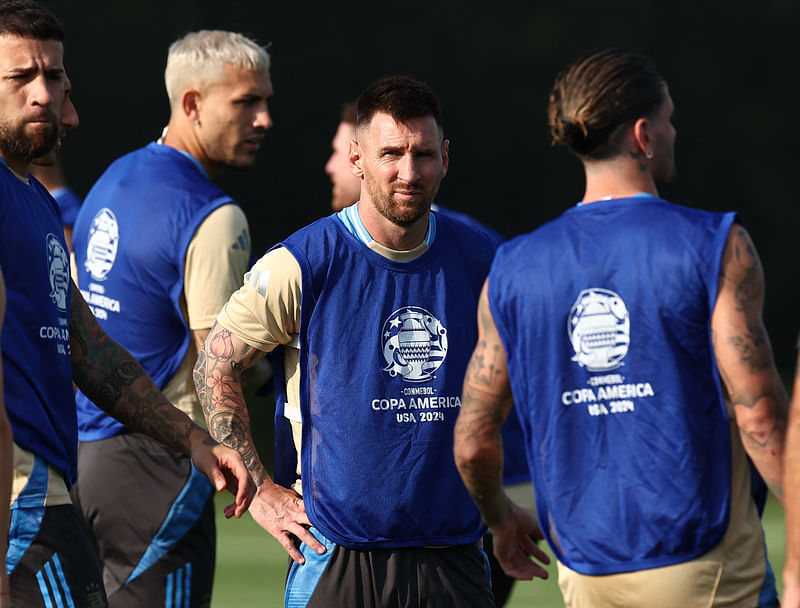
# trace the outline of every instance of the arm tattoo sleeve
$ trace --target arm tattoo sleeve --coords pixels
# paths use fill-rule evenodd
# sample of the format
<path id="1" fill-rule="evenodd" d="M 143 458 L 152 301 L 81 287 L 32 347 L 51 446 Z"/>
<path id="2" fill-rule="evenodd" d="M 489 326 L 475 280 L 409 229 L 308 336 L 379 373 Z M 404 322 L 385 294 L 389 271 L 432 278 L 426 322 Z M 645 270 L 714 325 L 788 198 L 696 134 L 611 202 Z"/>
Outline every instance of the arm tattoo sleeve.
<path id="1" fill-rule="evenodd" d="M 133 430 L 147 435 L 177 450 L 189 454 L 189 437 L 198 427 L 186 416 L 167 401 L 140 365 L 127 351 L 105 334 L 80 296 L 73 296 L 73 301 L 70 325 L 70 346 L 74 381 L 89 399 L 109 414 Z"/>
<path id="2" fill-rule="evenodd" d="M 746 364 L 753 373 L 763 370 L 771 364 L 772 357 L 770 345 L 761 317 L 764 298 L 764 290 L 763 273 L 757 253 L 746 231 L 740 227 L 736 227 L 732 235 L 732 246 L 727 248 L 721 268 L 721 282 L 731 282 L 734 294 L 736 310 L 743 315 L 744 322 L 726 337 L 728 342 L 738 353 L 742 363 Z"/>
<path id="3" fill-rule="evenodd" d="M 268 476 L 259 457 L 251 434 L 249 413 L 245 401 L 241 383 L 241 373 L 265 354 L 238 340 L 226 329 L 215 323 L 199 355 L 193 374 L 195 385 L 208 426 L 210 435 L 216 440 L 240 452 L 247 467 L 256 484 L 260 486 Z"/>

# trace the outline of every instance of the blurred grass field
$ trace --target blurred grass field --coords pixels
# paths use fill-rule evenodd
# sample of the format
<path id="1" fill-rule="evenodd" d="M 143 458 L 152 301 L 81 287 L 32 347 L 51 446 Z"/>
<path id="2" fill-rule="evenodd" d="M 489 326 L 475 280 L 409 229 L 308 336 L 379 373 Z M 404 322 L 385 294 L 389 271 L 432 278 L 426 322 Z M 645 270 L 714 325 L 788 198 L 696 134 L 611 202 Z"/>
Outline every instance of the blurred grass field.
<path id="1" fill-rule="evenodd" d="M 280 608 L 283 601 L 283 587 L 287 564 L 287 555 L 281 546 L 254 522 L 248 513 L 239 520 L 225 520 L 222 514 L 222 507 L 229 498 L 224 495 L 217 495 L 217 519 L 218 539 L 217 564 L 212 608 Z M 555 564 L 548 567 L 551 579 L 517 582 L 507 607 L 512 608 L 534 607 L 539 608 L 564 608 L 557 585 Z M 781 572 L 784 558 L 785 542 L 783 523 L 783 510 L 775 499 L 769 498 L 763 520 L 769 553 L 780 591 L 781 587 Z"/>

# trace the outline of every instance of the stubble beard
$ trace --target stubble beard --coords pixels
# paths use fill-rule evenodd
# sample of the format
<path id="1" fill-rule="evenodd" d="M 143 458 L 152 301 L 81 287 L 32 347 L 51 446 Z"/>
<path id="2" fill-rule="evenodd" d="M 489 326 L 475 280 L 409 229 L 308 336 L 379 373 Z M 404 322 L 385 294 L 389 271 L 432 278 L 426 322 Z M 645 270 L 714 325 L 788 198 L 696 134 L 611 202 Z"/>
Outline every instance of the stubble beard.
<path id="1" fill-rule="evenodd" d="M 21 158 L 29 161 L 49 154 L 56 146 L 58 139 L 58 127 L 55 120 L 48 124 L 38 123 L 34 133 L 27 133 L 25 127 L 27 123 L 13 125 L 6 122 L 0 122 L 0 150 L 6 155 L 13 158 Z"/>
<path id="2" fill-rule="evenodd" d="M 365 186 L 375 207 L 380 214 L 394 224 L 401 227 L 407 227 L 412 225 L 422 218 L 430 210 L 432 201 L 438 186 L 430 196 L 423 189 L 409 186 L 419 192 L 412 206 L 402 206 L 394 200 L 391 193 L 387 194 L 381 191 L 379 187 L 369 176 L 365 176 Z"/>

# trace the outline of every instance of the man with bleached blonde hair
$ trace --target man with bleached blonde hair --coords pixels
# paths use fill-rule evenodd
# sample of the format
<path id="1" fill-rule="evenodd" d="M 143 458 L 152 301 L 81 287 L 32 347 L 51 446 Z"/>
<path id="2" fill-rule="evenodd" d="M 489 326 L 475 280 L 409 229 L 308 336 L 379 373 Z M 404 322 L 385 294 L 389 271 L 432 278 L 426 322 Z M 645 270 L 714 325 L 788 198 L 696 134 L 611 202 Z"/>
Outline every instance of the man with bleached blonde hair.
<path id="1" fill-rule="evenodd" d="M 252 166 L 265 132 L 272 125 L 266 102 L 272 93 L 269 54 L 255 42 L 239 34 L 222 31 L 201 31 L 188 34 L 170 46 L 164 80 L 170 102 L 170 120 L 162 138 L 113 162 L 88 194 L 74 227 L 74 244 L 80 288 L 104 329 L 132 353 L 176 406 L 205 426 L 192 379 L 192 370 L 200 348 L 221 307 L 241 282 L 250 259 L 250 235 L 242 208 L 210 181 L 227 168 L 243 169 Z M 209 606 L 213 581 L 215 545 L 213 501 L 209 484 L 200 478 L 187 459 L 150 441 L 100 412 L 86 396 L 79 392 L 79 479 L 72 494 L 90 526 L 97 545 L 110 606 Z"/>

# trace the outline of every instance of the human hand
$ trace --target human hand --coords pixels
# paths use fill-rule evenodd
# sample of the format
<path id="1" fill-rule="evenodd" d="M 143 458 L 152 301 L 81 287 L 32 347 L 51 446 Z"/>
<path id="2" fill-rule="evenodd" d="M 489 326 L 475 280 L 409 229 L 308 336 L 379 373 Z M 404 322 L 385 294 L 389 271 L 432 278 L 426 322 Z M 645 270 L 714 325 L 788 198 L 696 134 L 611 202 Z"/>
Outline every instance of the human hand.
<path id="1" fill-rule="evenodd" d="M 325 553 L 326 549 L 310 532 L 307 527 L 311 525 L 306 513 L 302 498 L 294 491 L 274 483 L 267 479 L 258 489 L 249 509 L 250 514 L 257 523 L 278 541 L 296 563 L 301 564 L 305 563 L 305 559 L 295 545 L 292 536 L 296 537 L 320 555 Z"/>
<path id="2" fill-rule="evenodd" d="M 191 442 L 191 457 L 197 469 L 204 473 L 217 491 L 228 489 L 234 496 L 234 502 L 224 508 L 224 513 L 227 518 L 234 517 L 239 518 L 248 508 L 255 494 L 256 488 L 239 452 L 215 442 L 205 431 L 195 430 L 192 435 Z"/>
<path id="3" fill-rule="evenodd" d="M 519 579 L 530 580 L 536 576 L 546 580 L 549 575 L 547 571 L 531 559 L 532 557 L 544 564 L 550 564 L 550 557 L 536 545 L 536 541 L 542 539 L 541 531 L 535 518 L 526 510 L 509 501 L 509 506 L 506 516 L 503 521 L 489 528 L 493 538 L 494 553 L 503 569 L 508 575 Z"/>

